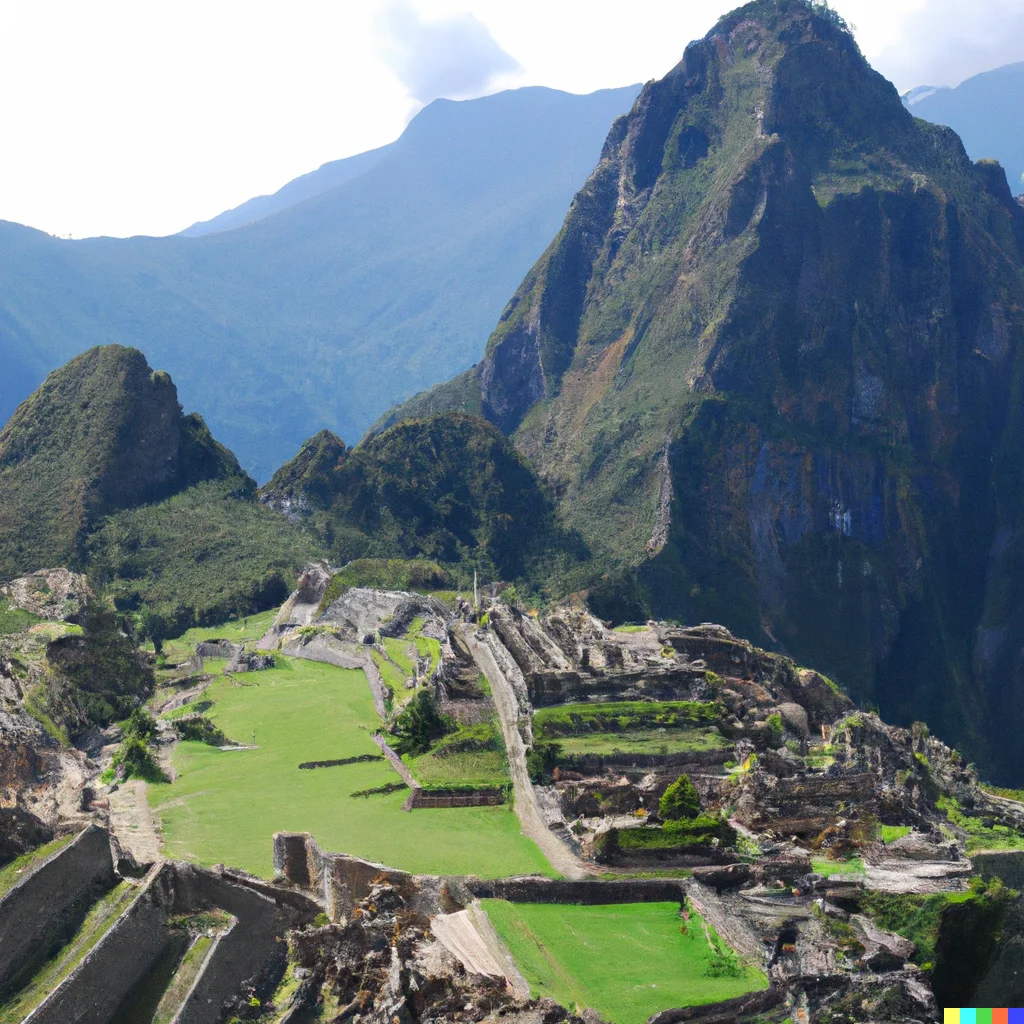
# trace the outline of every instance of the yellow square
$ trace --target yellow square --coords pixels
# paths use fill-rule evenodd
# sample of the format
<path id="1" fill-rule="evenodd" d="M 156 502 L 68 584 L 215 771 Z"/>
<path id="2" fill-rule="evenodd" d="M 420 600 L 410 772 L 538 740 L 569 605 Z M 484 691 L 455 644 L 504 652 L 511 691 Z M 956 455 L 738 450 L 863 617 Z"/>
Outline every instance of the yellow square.
<path id="1" fill-rule="evenodd" d="M 960 1024 L 960 1008 L 944 1008 L 943 1024 Z"/>

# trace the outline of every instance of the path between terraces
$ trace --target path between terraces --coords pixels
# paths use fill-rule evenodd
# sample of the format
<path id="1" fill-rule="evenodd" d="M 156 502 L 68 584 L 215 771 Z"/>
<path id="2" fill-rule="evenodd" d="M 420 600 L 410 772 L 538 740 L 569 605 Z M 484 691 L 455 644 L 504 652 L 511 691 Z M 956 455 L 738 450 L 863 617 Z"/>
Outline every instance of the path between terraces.
<path id="1" fill-rule="evenodd" d="M 489 683 L 501 726 L 506 748 L 514 794 L 515 807 L 524 835 L 533 840 L 554 869 L 566 878 L 575 879 L 586 877 L 590 872 L 587 867 L 548 827 L 540 811 L 526 765 L 526 749 L 518 729 L 519 706 L 512 686 L 487 645 L 476 639 L 473 626 L 463 626 L 464 637 L 478 667 Z"/>

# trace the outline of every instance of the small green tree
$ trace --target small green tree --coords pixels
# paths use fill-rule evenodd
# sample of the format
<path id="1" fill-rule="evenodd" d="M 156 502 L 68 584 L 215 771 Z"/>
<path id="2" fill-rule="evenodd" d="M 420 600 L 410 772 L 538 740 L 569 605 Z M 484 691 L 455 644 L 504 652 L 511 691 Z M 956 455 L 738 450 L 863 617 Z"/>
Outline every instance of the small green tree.
<path id="1" fill-rule="evenodd" d="M 659 802 L 659 814 L 664 820 L 694 819 L 700 814 L 700 800 L 699 795 L 689 778 L 684 773 L 666 789 Z"/>
<path id="2" fill-rule="evenodd" d="M 421 754 L 429 750 L 432 743 L 451 730 L 452 722 L 440 714 L 435 696 L 428 689 L 422 689 L 409 702 L 397 717 L 391 729 L 393 735 L 397 737 L 394 747 L 399 754 Z"/>

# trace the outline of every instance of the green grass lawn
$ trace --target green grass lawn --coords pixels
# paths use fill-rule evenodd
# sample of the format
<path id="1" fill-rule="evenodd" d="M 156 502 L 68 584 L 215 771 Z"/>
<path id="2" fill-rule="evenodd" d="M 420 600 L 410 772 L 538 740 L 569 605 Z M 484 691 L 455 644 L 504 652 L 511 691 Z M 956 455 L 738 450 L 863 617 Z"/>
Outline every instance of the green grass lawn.
<path id="1" fill-rule="evenodd" d="M 862 875 L 866 873 L 863 861 L 859 858 L 855 857 L 844 860 L 835 860 L 825 857 L 812 857 L 812 871 L 827 877 L 834 875 Z"/>
<path id="2" fill-rule="evenodd" d="M 440 756 L 430 753 L 416 757 L 406 757 L 407 762 L 417 779 L 426 787 L 468 786 L 487 787 L 508 785 L 510 781 L 507 760 L 503 752 L 486 750 L 462 752 Z"/>
<path id="3" fill-rule="evenodd" d="M 891 843 L 903 837 L 911 832 L 911 826 L 902 826 L 880 825 L 880 831 L 881 837 L 884 843 Z"/>
<path id="4" fill-rule="evenodd" d="M 363 672 L 278 656 L 276 669 L 215 680 L 202 696 L 215 704 L 205 713 L 229 738 L 248 745 L 255 730 L 257 750 L 222 751 L 198 742 L 180 742 L 172 759 L 178 776 L 172 784 L 149 786 L 150 803 L 162 818 L 166 856 L 209 864 L 224 862 L 268 877 L 272 872 L 272 832 L 279 830 L 309 831 L 327 850 L 349 853 L 412 871 L 430 873 L 474 873 L 493 876 L 551 871 L 535 844 L 521 836 L 517 816 L 508 807 L 401 811 L 406 792 L 352 799 L 349 794 L 399 781 L 384 760 L 316 770 L 298 770 L 300 762 L 380 753 L 370 736 L 380 725 Z"/>
<path id="5" fill-rule="evenodd" d="M 661 728 L 650 730 L 634 730 L 618 733 L 591 733 L 583 735 L 558 737 L 557 741 L 566 755 L 594 754 L 599 755 L 608 755 L 616 752 L 665 755 L 687 752 L 702 752 L 714 750 L 730 751 L 734 745 L 715 729 L 706 730 Z"/>
<path id="6" fill-rule="evenodd" d="M 613 1024 L 641 1024 L 654 1012 L 674 1007 L 710 1003 L 768 987 L 766 977 L 759 969 L 739 964 L 711 929 L 706 934 L 701 917 L 692 911 L 688 921 L 681 919 L 678 903 L 627 904 L 603 906 L 569 906 L 546 904 L 513 904 L 497 900 L 483 900 L 483 904 L 495 928 L 508 947 L 535 997 L 548 996 L 568 1007 L 592 1007 Z M 711 975 L 726 962 L 739 976 L 717 977 Z M 718 954 L 709 941 L 709 934 L 722 952 Z"/>
<path id="7" fill-rule="evenodd" d="M 415 646 L 408 640 L 386 637 L 382 637 L 382 643 L 386 653 L 391 660 L 406 676 L 412 678 L 415 674 L 414 660 L 415 656 Z"/>

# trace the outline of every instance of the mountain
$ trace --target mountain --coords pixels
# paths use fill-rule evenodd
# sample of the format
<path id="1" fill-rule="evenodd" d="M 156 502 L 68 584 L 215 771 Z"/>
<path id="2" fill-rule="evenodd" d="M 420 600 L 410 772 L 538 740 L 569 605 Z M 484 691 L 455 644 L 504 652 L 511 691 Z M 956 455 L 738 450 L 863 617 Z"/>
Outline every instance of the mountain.
<path id="1" fill-rule="evenodd" d="M 638 86 L 578 96 L 542 88 L 520 89 L 466 102 L 436 101 L 423 109 L 369 169 L 343 183 L 244 227 L 193 237 L 62 240 L 13 223 L 0 223 L 0 348 L 6 371 L 0 380 L 0 419 L 5 418 L 48 371 L 92 345 L 112 343 L 140 347 L 174 376 L 186 405 L 203 410 L 215 435 L 231 447 L 248 471 L 264 480 L 309 437 L 325 426 L 352 441 L 390 405 L 475 363 L 506 298 L 556 230 L 567 205 L 590 171 L 612 119 L 630 106 Z"/>
<path id="2" fill-rule="evenodd" d="M 183 413 L 174 383 L 166 373 L 153 371 L 140 351 L 115 345 L 91 349 L 49 375 L 39 389 L 20 405 L 0 434 L 0 579 L 7 580 L 54 565 L 88 570 L 92 582 L 106 584 L 122 611 L 148 610 L 181 627 L 267 606 L 286 595 L 298 567 L 320 551 L 316 543 L 255 500 L 255 483 L 243 472 L 234 455 L 215 440 L 200 415 Z"/>
<path id="3" fill-rule="evenodd" d="M 974 159 L 995 158 L 1005 167 L 1011 189 L 1016 193 L 1024 192 L 1024 124 L 1019 113 L 1024 109 L 1024 62 L 1004 66 L 969 78 L 955 88 L 920 87 L 905 94 L 903 100 L 914 115 L 935 123 L 949 126 L 959 134 L 969 155 Z"/>
<path id="4" fill-rule="evenodd" d="M 530 466 L 498 429 L 480 418 L 452 413 L 400 424 L 351 449 L 327 430 L 306 441 L 294 459 L 281 468 L 261 491 L 262 500 L 315 530 L 338 564 L 364 557 L 427 558 L 444 564 L 481 569 L 484 579 L 514 579 L 532 575 L 552 585 L 585 554 L 580 544 L 557 523 L 552 503 Z"/>
<path id="5" fill-rule="evenodd" d="M 392 147 L 388 145 L 343 159 L 326 163 L 316 170 L 294 179 L 273 194 L 255 197 L 206 221 L 196 222 L 178 234 L 187 237 L 196 237 L 249 224 L 334 188 L 371 169 Z"/>
<path id="6" fill-rule="evenodd" d="M 1017 777 L 1024 749 L 1024 622 L 1024 477 L 1021 473 L 1024 425 L 1024 218 L 997 163 L 971 162 L 954 132 L 911 117 L 891 84 L 869 68 L 838 15 L 800 0 L 757 0 L 722 19 L 664 79 L 645 85 L 631 113 L 615 122 L 594 173 L 573 202 L 564 225 L 503 312 L 479 366 L 392 413 L 390 420 L 448 408 L 480 412 L 514 438 L 557 495 L 564 520 L 579 531 L 609 576 L 592 589 L 591 603 L 603 615 L 719 622 L 832 674 L 852 695 L 901 723 L 922 717 L 997 778 Z"/>

